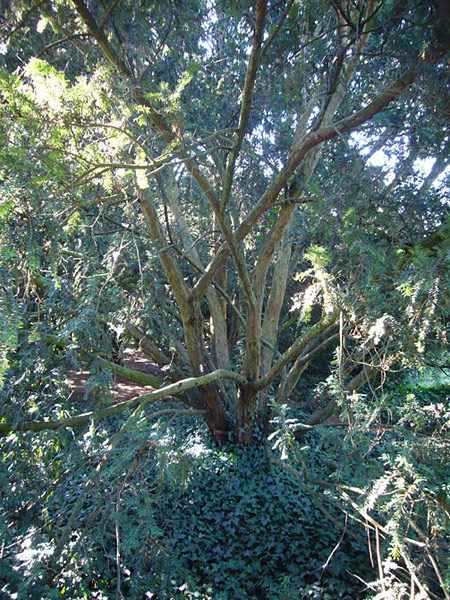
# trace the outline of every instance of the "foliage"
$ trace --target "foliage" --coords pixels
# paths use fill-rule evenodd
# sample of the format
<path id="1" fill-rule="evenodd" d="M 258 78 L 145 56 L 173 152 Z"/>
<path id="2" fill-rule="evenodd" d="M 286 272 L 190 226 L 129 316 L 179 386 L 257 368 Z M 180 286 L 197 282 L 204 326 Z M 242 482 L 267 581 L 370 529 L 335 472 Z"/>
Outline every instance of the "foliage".
<path id="1" fill-rule="evenodd" d="M 115 541 L 120 542 L 121 588 L 126 597 L 140 598 L 149 590 L 160 598 L 185 597 L 280 597 L 278 589 L 286 589 L 286 597 L 301 589 L 306 595 L 316 581 L 336 597 L 343 597 L 360 584 L 346 574 L 347 552 L 359 557 L 365 547 L 347 545 L 323 570 L 329 551 L 340 534 L 331 528 L 290 476 L 272 470 L 263 449 L 259 447 L 240 450 L 209 448 L 203 445 L 204 434 L 192 429 L 190 435 L 166 427 L 166 437 L 157 440 L 165 424 L 160 423 L 151 430 L 146 429 L 126 440 L 126 449 L 115 456 L 81 511 L 68 548 L 63 554 L 57 580 L 49 583 L 48 558 L 55 541 L 51 533 L 65 521 L 88 474 L 83 464 L 95 461 L 102 451 L 99 432 L 86 432 L 82 439 L 67 440 L 66 447 L 54 446 L 58 438 L 40 440 L 40 447 L 33 449 L 32 440 L 10 440 L 8 457 L 2 462 L 20 468 L 24 483 L 23 493 L 16 489 L 3 506 L 6 522 L 15 517 L 15 533 L 11 529 L 3 531 L 8 547 L 21 547 L 21 551 L 5 551 L 2 593 L 18 593 L 18 597 L 56 597 L 63 592 L 73 598 L 91 597 L 97 588 L 105 597 L 115 597 L 117 581 Z M 17 486 L 18 482 L 7 467 L 3 472 L 10 485 Z M 19 467 L 24 451 L 31 468 Z M 63 473 L 61 467 L 71 461 L 69 472 Z M 34 495 L 26 492 L 34 482 Z M 35 457 L 32 466 L 29 462 L 30 454 Z M 45 469 L 38 473 L 38 463 Z"/>
<path id="2" fill-rule="evenodd" d="M 441 550 L 448 544 L 448 388 L 407 383 L 395 373 L 406 368 L 445 370 L 448 355 L 450 270 L 448 197 L 450 140 L 448 126 L 450 24 L 446 2 L 338 1 L 125 1 L 61 0 L 39 3 L 18 0 L 0 5 L 0 352 L 2 468 L 2 592 L 19 597 L 142 597 L 144 593 L 168 597 L 363 597 L 363 584 L 350 576 L 356 556 L 366 556 L 360 523 L 367 523 L 369 555 L 358 575 L 378 598 L 446 595 L 449 575 Z M 109 391 L 127 345 L 139 345 L 157 372 L 150 392 L 130 401 L 116 402 Z M 71 394 L 70 369 L 90 369 L 91 375 L 84 398 Z M 142 374 L 128 370 L 126 377 L 142 383 Z"/>
<path id="3" fill-rule="evenodd" d="M 439 596 L 439 585 L 433 559 L 446 586 L 450 575 L 445 558 L 450 541 L 448 523 L 449 489 L 447 476 L 450 458 L 446 441 L 450 394 L 448 384 L 429 389 L 419 381 L 393 386 L 375 403 L 365 395 L 347 406 L 349 420 L 354 422 L 344 437 L 342 426 L 317 428 L 297 443 L 291 434 L 297 420 L 295 409 L 275 418 L 269 457 L 260 444 L 244 448 L 210 446 L 206 430 L 192 421 L 183 425 L 167 420 L 151 424 L 141 420 L 111 453 L 106 448 L 111 433 L 102 426 L 90 427 L 78 436 L 40 433 L 12 436 L 2 444 L 2 508 L 3 530 L 2 593 L 19 597 L 55 597 L 115 597 L 118 588 L 128 598 L 141 598 L 147 592 L 159 598 L 319 598 L 408 598 L 410 583 L 403 578 L 411 561 L 420 583 Z M 84 499 L 67 546 L 62 551 L 57 569 L 51 558 L 58 540 L 80 498 Z M 90 471 L 100 464 L 107 452 L 107 463 L 92 487 L 89 483 Z M 279 455 L 292 470 L 281 469 L 270 457 Z M 416 400 L 413 413 L 410 409 L 412 393 Z M 370 536 L 365 537 L 364 520 Z M 349 533 L 345 537 L 337 524 Z"/>
<path id="4" fill-rule="evenodd" d="M 378 579 L 366 582 L 375 598 L 409 598 L 411 582 L 405 581 L 402 572 L 407 569 L 416 578 L 413 585 L 426 597 L 428 593 L 439 595 L 448 588 L 449 492 L 447 475 L 450 464 L 448 437 L 450 390 L 447 376 L 441 384 L 431 383 L 421 375 L 400 380 L 397 384 L 378 391 L 367 389 L 367 394 L 357 394 L 344 401 L 341 423 L 332 423 L 304 434 L 299 445 L 292 434 L 299 425 L 299 415 L 291 414 L 277 417 L 278 428 L 272 435 L 272 443 L 289 465 L 295 465 L 310 488 L 325 505 L 340 506 L 345 516 L 345 527 L 354 532 L 358 520 L 366 526 L 371 560 L 379 575 Z M 425 588 L 420 577 L 420 572 L 427 573 Z M 429 372 L 430 381 L 438 379 L 436 373 Z M 342 427 L 349 429 L 342 437 Z"/>
<path id="5" fill-rule="evenodd" d="M 169 583 L 178 583 L 179 595 L 188 597 L 196 589 L 202 589 L 202 597 L 208 597 L 208 587 L 213 597 L 251 598 L 256 597 L 277 598 L 284 584 L 289 593 L 307 591 L 309 584 L 324 578 L 323 587 L 336 597 L 344 597 L 357 583 L 345 573 L 342 557 L 336 557 L 323 574 L 321 569 L 327 560 L 329 549 L 338 536 L 337 532 L 326 525 L 322 516 L 315 510 L 310 498 L 299 490 L 294 480 L 287 474 L 272 472 L 263 450 L 251 448 L 245 451 L 213 453 L 202 457 L 183 488 L 163 496 L 159 502 L 160 523 L 169 563 L 167 569 L 176 575 Z M 358 555 L 361 548 L 348 549 Z M 168 597 L 175 593 L 170 591 Z"/>

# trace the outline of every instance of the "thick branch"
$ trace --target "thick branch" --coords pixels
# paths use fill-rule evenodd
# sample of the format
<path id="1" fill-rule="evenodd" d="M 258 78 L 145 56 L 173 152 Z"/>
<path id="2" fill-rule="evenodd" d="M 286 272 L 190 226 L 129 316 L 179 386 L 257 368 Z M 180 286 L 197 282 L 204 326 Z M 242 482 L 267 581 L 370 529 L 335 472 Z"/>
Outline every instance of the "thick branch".
<path id="1" fill-rule="evenodd" d="M 274 253 L 290 222 L 292 214 L 295 208 L 295 204 L 289 204 L 281 207 L 277 218 L 258 255 L 253 275 L 253 287 L 257 298 L 261 300 L 266 279 L 268 269 L 273 257 Z"/>
<path id="2" fill-rule="evenodd" d="M 118 376 L 133 382 L 152 387 L 157 389 L 160 388 L 163 382 L 162 380 L 149 374 L 126 367 L 104 359 L 102 359 L 102 363 L 106 368 L 111 370 Z"/>
<path id="3" fill-rule="evenodd" d="M 330 345 L 339 341 L 339 333 L 331 333 L 336 330 L 336 326 L 333 324 L 322 334 L 310 343 L 298 357 L 289 371 L 284 381 L 277 394 L 276 398 L 277 402 L 281 402 L 289 396 L 296 385 L 301 375 L 311 362 L 312 358 L 318 354 Z"/>
<path id="4" fill-rule="evenodd" d="M 239 154 L 247 127 L 250 113 L 254 89 L 255 79 L 260 60 L 261 45 L 264 27 L 265 18 L 267 7 L 267 0 L 260 0 L 256 8 L 256 15 L 253 42 L 242 95 L 242 100 L 238 128 L 235 137 L 232 149 L 228 157 L 224 180 L 224 184 L 220 208 L 223 213 L 229 200 L 234 173 L 236 161 Z"/>
<path id="5" fill-rule="evenodd" d="M 148 195 L 148 191 L 144 190 L 138 189 L 138 194 L 142 209 L 148 225 L 152 239 L 158 249 L 160 259 L 163 265 L 171 286 L 184 319 L 190 317 L 189 296 L 189 292 L 180 269 L 163 235 L 162 229 L 155 209 L 151 200 Z"/>
<path id="6" fill-rule="evenodd" d="M 298 146 L 294 148 L 284 167 L 269 186 L 266 191 L 237 229 L 235 233 L 235 238 L 238 243 L 242 242 L 257 222 L 261 215 L 269 209 L 296 169 L 310 150 L 324 142 L 351 131 L 372 118 L 386 106 L 393 101 L 414 82 L 418 74 L 417 69 L 413 66 L 393 84 L 373 100 L 368 106 L 352 115 L 329 126 L 310 133 Z M 202 296 L 214 277 L 216 272 L 223 264 L 229 252 L 225 244 L 218 251 L 206 268 L 204 273 L 193 289 L 194 296 Z"/>
<path id="7" fill-rule="evenodd" d="M 189 389 L 207 385 L 219 379 L 226 378 L 232 379 L 242 385 L 246 384 L 246 379 L 237 373 L 223 369 L 219 369 L 211 373 L 195 378 L 188 378 L 172 384 L 153 392 L 146 394 L 118 403 L 106 408 L 77 415 L 73 417 L 64 418 L 51 421 L 33 421 L 15 425 L 11 423 L 0 423 L 0 436 L 4 436 L 14 431 L 28 431 L 57 430 L 63 428 L 72 427 L 105 418 L 117 415 L 126 410 L 134 408 L 140 405 L 143 407 L 158 400 L 183 392 Z"/>
<path id="8" fill-rule="evenodd" d="M 324 142 L 350 131 L 372 118 L 386 106 L 400 95 L 417 77 L 417 72 L 415 68 L 411 68 L 391 86 L 383 92 L 365 108 L 350 116 L 335 123 L 328 127 L 323 128 L 308 135 L 298 147 L 294 148 L 285 166 L 275 179 L 237 230 L 236 237 L 239 242 L 243 240 L 260 217 L 276 198 L 309 150 Z"/>
<path id="9" fill-rule="evenodd" d="M 128 77 L 132 75 L 123 61 L 116 54 L 109 43 L 104 33 L 97 24 L 96 22 L 83 0 L 72 0 L 76 10 L 86 25 L 88 29 L 98 43 L 108 60 L 116 66 L 122 74 Z"/>
<path id="10" fill-rule="evenodd" d="M 256 302 L 253 306 L 249 307 L 247 320 L 246 333 L 246 348 L 244 366 L 244 374 L 248 379 L 254 381 L 260 376 L 262 334 L 261 319 L 263 300 L 263 291 L 269 265 L 278 244 L 287 228 L 295 206 L 291 206 L 286 206 L 281 209 L 277 219 L 258 257 L 253 277 L 252 285 Z"/>
<path id="11" fill-rule="evenodd" d="M 193 265 L 196 270 L 202 272 L 204 269 L 200 256 L 190 232 L 179 203 L 179 191 L 174 178 L 173 173 L 171 173 L 167 187 L 168 192 L 160 179 L 159 182 L 162 194 L 169 205 L 178 229 L 183 245 L 184 252 L 183 257 L 187 259 L 189 263 Z M 211 287 L 207 291 L 206 296 L 210 310 L 212 322 L 214 344 L 218 367 L 228 369 L 230 366 L 228 347 L 226 323 L 217 290 Z"/>
<path id="12" fill-rule="evenodd" d="M 268 373 L 254 382 L 253 387 L 257 390 L 261 390 L 267 387 L 279 374 L 286 365 L 293 360 L 295 360 L 300 353 L 307 345 L 324 331 L 338 319 L 340 310 L 336 309 L 333 312 L 326 316 L 308 330 L 289 347 L 274 364 Z"/>
<path id="13" fill-rule="evenodd" d="M 225 214 L 215 210 L 220 227 L 235 263 L 249 307 L 255 308 L 257 303 L 256 296 L 252 287 L 249 274 L 245 262 L 244 257 L 239 247 L 235 234 L 232 229 Z M 199 298 L 195 294 L 194 298 Z"/>

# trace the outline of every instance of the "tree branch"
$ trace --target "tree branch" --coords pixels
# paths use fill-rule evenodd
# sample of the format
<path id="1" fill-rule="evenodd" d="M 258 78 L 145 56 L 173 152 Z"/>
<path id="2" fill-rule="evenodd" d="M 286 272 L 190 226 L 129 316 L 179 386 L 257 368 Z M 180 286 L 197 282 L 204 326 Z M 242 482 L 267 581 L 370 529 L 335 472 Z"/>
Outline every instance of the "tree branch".
<path id="1" fill-rule="evenodd" d="M 333 312 L 327 315 L 307 331 L 288 348 L 274 364 L 268 373 L 253 383 L 252 387 L 257 390 L 261 390 L 268 386 L 279 374 L 286 365 L 297 357 L 304 348 L 331 325 L 339 318 L 339 310 L 334 308 Z"/>
<path id="2" fill-rule="evenodd" d="M 236 161 L 239 154 L 246 131 L 250 114 L 255 82 L 256 74 L 260 61 L 261 45 L 267 8 L 267 0 L 259 0 L 256 9 L 256 15 L 252 48 L 247 70 L 242 96 L 242 102 L 240 111 L 239 122 L 232 149 L 228 157 L 224 179 L 224 183 L 220 207 L 220 211 L 224 211 L 229 200 L 234 173 Z"/>
<path id="3" fill-rule="evenodd" d="M 289 1 L 282 14 L 276 27 L 264 44 L 262 49 L 260 53 L 260 61 L 262 58 L 275 38 L 278 34 L 291 9 L 293 5 L 296 0 L 289 0 Z"/>
<path id="4" fill-rule="evenodd" d="M 108 41 L 104 33 L 97 24 L 95 20 L 83 0 L 72 0 L 76 10 L 80 16 L 90 32 L 96 40 L 105 55 L 111 63 L 115 65 L 122 74 L 128 77 L 132 77 L 131 73 L 125 64 L 115 52 Z"/>
<path id="5" fill-rule="evenodd" d="M 320 144 L 352 130 L 371 119 L 386 106 L 393 101 L 414 82 L 418 74 L 416 67 L 412 67 L 387 89 L 379 94 L 367 107 L 329 126 L 310 133 L 298 146 L 294 148 L 285 165 L 268 187 L 266 191 L 238 227 L 235 232 L 236 243 L 242 242 L 255 225 L 262 214 L 267 211 L 276 200 L 279 194 L 309 151 Z M 214 277 L 217 271 L 224 263 L 229 251 L 224 243 L 217 252 L 205 269 L 204 273 L 193 288 L 193 294 L 198 297 L 202 296 Z"/>
<path id="6" fill-rule="evenodd" d="M 158 400 L 183 392 L 189 389 L 207 385 L 219 379 L 226 378 L 233 380 L 242 385 L 247 383 L 245 378 L 237 373 L 223 369 L 219 369 L 208 374 L 194 378 L 188 378 L 169 385 L 150 393 L 146 394 L 118 403 L 106 408 L 81 414 L 71 417 L 58 419 L 51 421 L 30 421 L 16 425 L 11 423 L 0 423 L 0 436 L 4 436 L 14 431 L 18 431 L 22 432 L 29 431 L 58 430 L 64 428 L 71 427 L 114 416 L 122 412 L 139 406 L 143 407 Z"/>
<path id="7" fill-rule="evenodd" d="M 108 369 L 114 372 L 118 376 L 133 382 L 141 384 L 141 385 L 150 386 L 157 389 L 161 387 L 163 383 L 162 380 L 149 374 L 126 367 L 105 359 L 101 359 L 102 364 Z"/>
<path id="8" fill-rule="evenodd" d="M 268 269 L 276 248 L 283 236 L 291 220 L 292 214 L 295 208 L 295 204 L 287 204 L 282 206 L 276 220 L 269 233 L 261 249 L 255 262 L 255 266 L 252 281 L 255 292 L 258 299 L 262 297 Z"/>
<path id="9" fill-rule="evenodd" d="M 171 286 L 184 319 L 190 317 L 189 296 L 189 292 L 180 269 L 165 240 L 157 214 L 147 190 L 143 190 L 137 187 L 139 200 L 150 231 L 151 237 L 159 253 L 160 259 L 163 265 Z"/>
<path id="10" fill-rule="evenodd" d="M 281 402 L 289 396 L 296 385 L 301 375 L 308 366 L 314 356 L 332 344 L 339 341 L 339 333 L 332 333 L 337 328 L 334 324 L 309 344 L 307 346 L 297 358 L 277 392 L 276 401 Z"/>

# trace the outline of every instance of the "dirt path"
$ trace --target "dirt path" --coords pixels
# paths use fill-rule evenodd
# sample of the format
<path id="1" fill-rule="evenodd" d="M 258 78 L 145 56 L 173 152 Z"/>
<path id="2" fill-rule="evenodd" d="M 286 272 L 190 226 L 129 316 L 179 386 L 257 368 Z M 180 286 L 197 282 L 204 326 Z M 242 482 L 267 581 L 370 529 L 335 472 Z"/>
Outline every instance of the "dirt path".
<path id="1" fill-rule="evenodd" d="M 138 371 L 156 376 L 161 374 L 159 368 L 152 362 L 150 358 L 140 351 L 135 349 L 125 349 L 123 359 L 124 366 Z M 147 393 L 154 388 L 131 382 L 118 376 L 114 376 L 114 384 L 111 390 L 115 401 L 129 399 Z M 72 395 L 75 397 L 83 398 L 86 391 L 86 382 L 92 374 L 88 371 L 79 371 L 71 370 L 69 374 L 72 390 Z"/>

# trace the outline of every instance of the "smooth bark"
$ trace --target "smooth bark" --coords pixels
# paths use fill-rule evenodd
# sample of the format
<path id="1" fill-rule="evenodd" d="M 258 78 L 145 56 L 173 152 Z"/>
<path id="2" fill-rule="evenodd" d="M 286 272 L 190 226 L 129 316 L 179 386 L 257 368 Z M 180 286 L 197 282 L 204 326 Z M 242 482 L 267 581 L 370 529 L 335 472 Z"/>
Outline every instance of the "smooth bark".
<path id="1" fill-rule="evenodd" d="M 199 377 L 191 377 L 166 386 L 156 391 L 133 398 L 96 411 L 91 411 L 70 417 L 58 419 L 50 421 L 30 421 L 19 424 L 5 423 L 0 423 L 0 435 L 5 436 L 12 432 L 17 431 L 24 432 L 29 431 L 58 430 L 62 428 L 72 427 L 95 421 L 117 415 L 127 410 L 135 408 L 139 406 L 142 408 L 149 404 L 173 395 L 179 394 L 189 389 L 209 385 L 216 380 L 224 378 L 229 378 L 242 385 L 246 383 L 243 377 L 237 373 L 219 368 L 218 370 Z M 198 414 L 196 411 L 191 414 Z M 192 412 L 190 408 L 188 413 Z"/>

